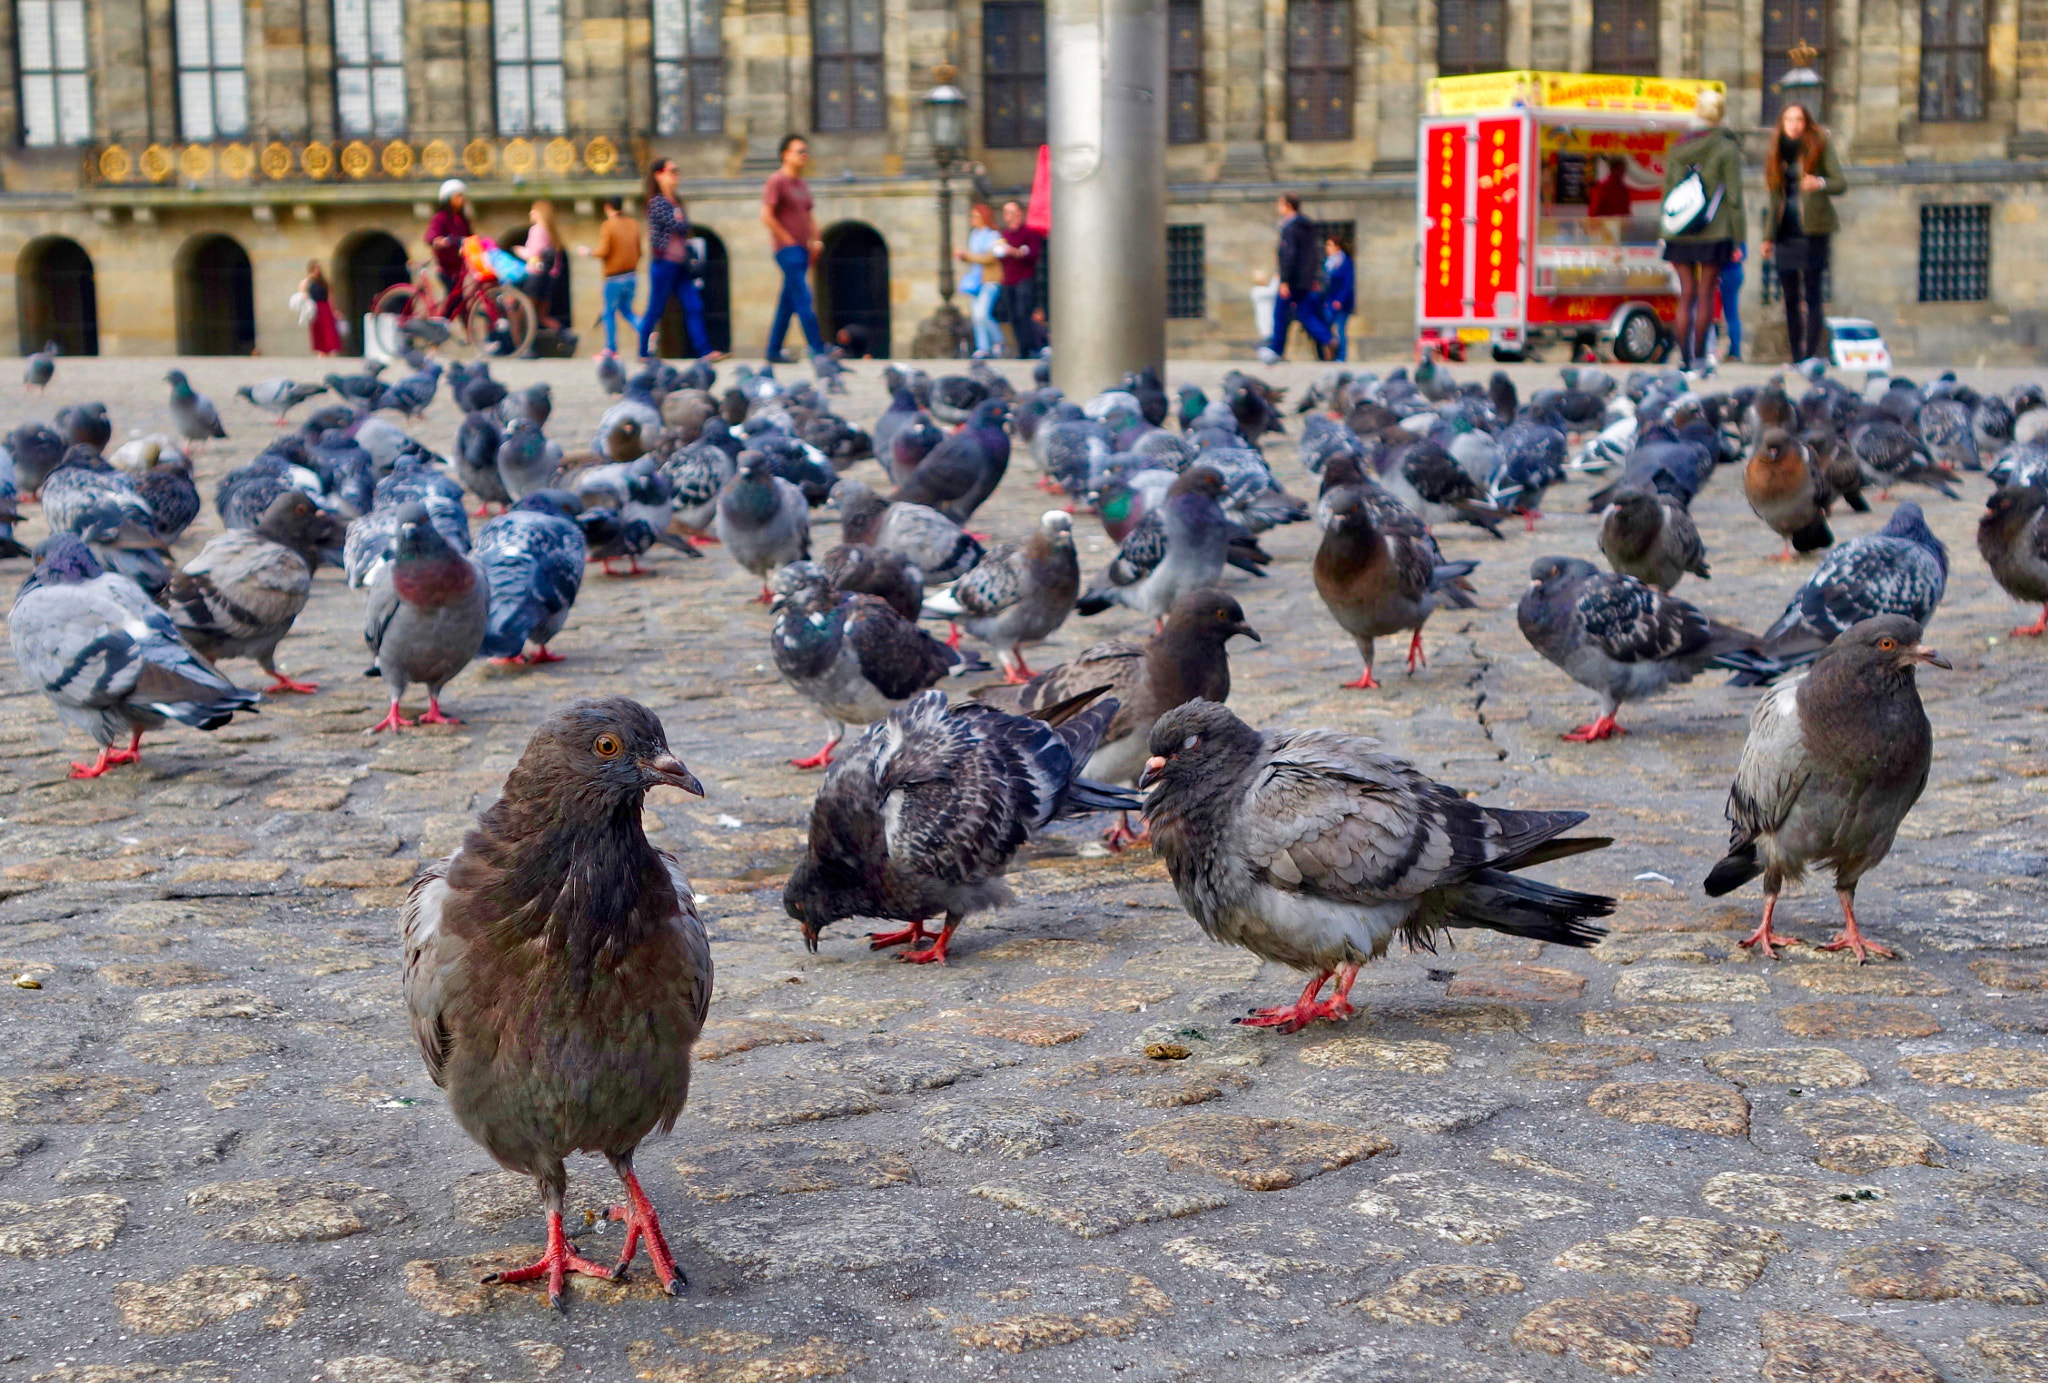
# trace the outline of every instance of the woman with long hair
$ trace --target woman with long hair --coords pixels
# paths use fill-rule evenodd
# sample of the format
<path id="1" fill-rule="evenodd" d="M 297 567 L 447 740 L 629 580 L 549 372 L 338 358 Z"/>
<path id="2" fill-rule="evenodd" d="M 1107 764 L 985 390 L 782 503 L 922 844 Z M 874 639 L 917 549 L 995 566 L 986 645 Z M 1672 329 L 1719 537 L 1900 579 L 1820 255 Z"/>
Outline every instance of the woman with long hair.
<path id="1" fill-rule="evenodd" d="M 965 249 L 954 249 L 954 257 L 970 265 L 960 280 L 959 289 L 969 300 L 975 359 L 1000 357 L 1003 337 L 994 316 L 995 305 L 1002 288 L 1000 262 L 993 249 L 1002 236 L 995 226 L 995 212 L 986 202 L 977 201 L 970 210 L 970 226 Z"/>
<path id="2" fill-rule="evenodd" d="M 1724 128 L 1725 96 L 1718 90 L 1706 89 L 1695 100 L 1695 117 L 1704 128 L 1672 149 L 1667 156 L 1663 187 L 1667 202 L 1672 191 L 1697 172 L 1705 199 L 1693 225 L 1664 237 L 1663 257 L 1673 266 L 1680 283 L 1676 325 L 1684 370 L 1691 372 L 1707 366 L 1706 335 L 1714 317 L 1721 268 L 1731 260 L 1743 223 L 1741 146 L 1735 135 Z"/>
<path id="3" fill-rule="evenodd" d="M 691 228 L 686 208 L 676 195 L 680 176 L 673 158 L 658 158 L 648 172 L 645 188 L 650 260 L 650 294 L 639 328 L 641 358 L 649 358 L 651 339 L 672 296 L 682 307 L 693 352 L 700 358 L 720 358 L 709 349 L 701 292 L 704 267 L 691 247 Z"/>
<path id="4" fill-rule="evenodd" d="M 316 356 L 331 357 L 340 354 L 341 342 L 338 321 L 330 300 L 332 291 L 319 260 L 308 261 L 306 276 L 299 288 L 310 304 L 311 315 L 308 323 L 311 347 Z"/>
<path id="5" fill-rule="evenodd" d="M 561 240 L 556 216 L 551 201 L 541 199 L 533 202 L 529 214 L 529 228 L 518 252 L 529 268 L 522 288 L 538 310 L 540 326 L 550 330 L 560 329 L 560 323 L 553 314 L 554 284 L 561 268 Z"/>
<path id="6" fill-rule="evenodd" d="M 1794 363 L 1818 357 L 1824 346 L 1823 292 L 1831 257 L 1831 237 L 1839 227 L 1833 199 L 1846 191 L 1847 183 L 1831 141 L 1802 104 L 1789 103 L 1780 110 L 1775 134 L 1766 153 L 1765 176 L 1769 200 L 1762 252 L 1776 267 L 1786 315 L 1789 353 Z"/>

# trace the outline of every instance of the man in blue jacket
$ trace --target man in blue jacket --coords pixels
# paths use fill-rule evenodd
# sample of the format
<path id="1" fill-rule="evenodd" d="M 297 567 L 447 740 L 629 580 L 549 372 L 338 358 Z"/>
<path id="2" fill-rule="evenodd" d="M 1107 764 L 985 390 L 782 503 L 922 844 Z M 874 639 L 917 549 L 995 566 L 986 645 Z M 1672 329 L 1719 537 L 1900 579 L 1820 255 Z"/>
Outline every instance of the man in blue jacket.
<path id="1" fill-rule="evenodd" d="M 1277 200 L 1276 211 L 1280 218 L 1278 249 L 1278 296 L 1274 308 L 1271 340 L 1259 350 L 1259 359 L 1268 365 L 1284 359 L 1289 322 L 1297 319 L 1319 349 L 1327 343 L 1328 337 L 1316 293 L 1322 258 L 1314 225 L 1301 213 L 1299 195 L 1285 192 Z"/>

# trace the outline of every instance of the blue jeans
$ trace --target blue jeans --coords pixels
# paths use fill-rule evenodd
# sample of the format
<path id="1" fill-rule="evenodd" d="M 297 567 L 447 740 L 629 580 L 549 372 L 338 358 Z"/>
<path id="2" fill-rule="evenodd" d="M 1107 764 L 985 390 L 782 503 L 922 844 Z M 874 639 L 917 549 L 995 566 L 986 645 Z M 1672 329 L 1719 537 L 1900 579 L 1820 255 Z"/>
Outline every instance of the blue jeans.
<path id="1" fill-rule="evenodd" d="M 1329 316 L 1327 324 L 1334 349 L 1332 358 L 1336 361 L 1348 361 L 1348 320 L 1350 313 L 1348 312 L 1334 313 Z"/>
<path id="2" fill-rule="evenodd" d="M 994 318 L 995 305 L 1001 292 L 1001 284 L 985 282 L 969 296 L 974 349 L 995 358 L 1001 356 L 1003 341 L 1000 329 Z"/>
<path id="3" fill-rule="evenodd" d="M 1312 293 L 1299 300 L 1289 297 L 1276 298 L 1273 317 L 1273 331 L 1268 347 L 1274 354 L 1284 356 L 1290 321 L 1298 321 L 1313 341 L 1320 345 L 1329 341 L 1329 331 L 1321 310 L 1319 295 Z"/>
<path id="4" fill-rule="evenodd" d="M 1742 328 L 1739 313 L 1739 299 L 1744 280 L 1744 263 L 1740 260 L 1723 265 L 1719 272 L 1719 289 L 1720 303 L 1730 358 L 1740 358 L 1742 351 Z"/>
<path id="5" fill-rule="evenodd" d="M 682 265 L 656 258 L 650 265 L 650 297 L 639 324 L 639 349 L 642 356 L 648 355 L 651 335 L 658 327 L 670 297 L 674 297 L 683 310 L 693 353 L 700 358 L 709 352 L 708 336 L 705 326 L 701 297 L 695 283 L 684 275 Z"/>
<path id="6" fill-rule="evenodd" d="M 783 275 L 783 284 L 776 308 L 767 345 L 767 354 L 772 359 L 780 354 L 792 312 L 801 325 L 812 355 L 823 355 L 825 348 L 808 286 L 809 252 L 805 246 L 790 245 L 776 250 L 775 260 Z"/>
<path id="7" fill-rule="evenodd" d="M 616 320 L 623 316 L 630 330 L 637 327 L 632 302 L 637 284 L 637 274 L 633 271 L 604 279 L 601 319 L 606 335 L 607 349 L 616 355 L 617 347 Z"/>

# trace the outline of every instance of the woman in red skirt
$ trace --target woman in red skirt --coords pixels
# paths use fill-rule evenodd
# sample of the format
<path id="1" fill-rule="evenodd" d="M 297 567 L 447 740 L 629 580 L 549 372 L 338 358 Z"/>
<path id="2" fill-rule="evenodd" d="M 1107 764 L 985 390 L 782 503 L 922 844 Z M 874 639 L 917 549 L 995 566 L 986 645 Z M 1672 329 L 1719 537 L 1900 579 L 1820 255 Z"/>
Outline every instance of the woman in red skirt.
<path id="1" fill-rule="evenodd" d="M 338 355 L 342 347 L 337 319 L 331 304 L 329 283 L 318 260 L 309 261 L 307 275 L 299 288 L 311 304 L 312 314 L 309 326 L 311 346 L 316 356 L 329 357 Z"/>

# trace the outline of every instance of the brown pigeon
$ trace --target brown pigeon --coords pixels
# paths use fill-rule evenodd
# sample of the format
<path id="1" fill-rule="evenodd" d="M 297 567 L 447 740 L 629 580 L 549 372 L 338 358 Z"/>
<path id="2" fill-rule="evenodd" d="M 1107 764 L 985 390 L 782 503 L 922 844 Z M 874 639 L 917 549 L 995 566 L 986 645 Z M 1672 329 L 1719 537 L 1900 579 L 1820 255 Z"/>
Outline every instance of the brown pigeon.
<path id="1" fill-rule="evenodd" d="M 1478 565 L 1470 560 L 1446 564 L 1421 524 L 1381 526 L 1366 495 L 1351 491 L 1333 502 L 1330 525 L 1314 558 L 1312 569 L 1317 591 L 1340 626 L 1352 636 L 1362 655 L 1365 669 L 1347 688 L 1378 689 L 1373 673 L 1375 639 L 1411 630 L 1406 664 L 1410 674 L 1423 662 L 1422 627 L 1440 601 L 1460 608 L 1472 608 L 1471 586 L 1462 579 Z"/>
<path id="2" fill-rule="evenodd" d="M 671 1131 L 688 1095 L 691 1050 L 704 1023 L 712 991 L 713 963 L 689 885 L 672 857 L 649 844 L 641 824 L 646 789 L 663 784 L 702 796 L 700 783 L 670 751 L 659 718 L 635 701 L 616 697 L 580 701 L 548 718 L 534 733 L 499 796 L 454 855 L 427 868 L 413 884 L 404 915 L 404 996 L 422 1056 L 459 1124 L 504 1167 L 536 1178 L 547 1213 L 547 1248 L 539 1262 L 485 1279 L 513 1283 L 546 1277 L 551 1303 L 560 1306 L 566 1272 L 619 1280 L 643 1235 L 660 1281 L 672 1295 L 685 1285 L 631 1164 L 635 1149 L 652 1130 Z M 566 1155 L 579 1151 L 603 1154 L 625 1185 L 627 1204 L 610 1212 L 627 1226 L 620 1262 L 610 1268 L 570 1252 L 562 1225 Z"/>

